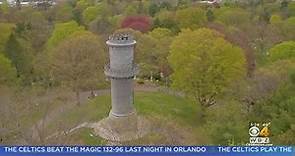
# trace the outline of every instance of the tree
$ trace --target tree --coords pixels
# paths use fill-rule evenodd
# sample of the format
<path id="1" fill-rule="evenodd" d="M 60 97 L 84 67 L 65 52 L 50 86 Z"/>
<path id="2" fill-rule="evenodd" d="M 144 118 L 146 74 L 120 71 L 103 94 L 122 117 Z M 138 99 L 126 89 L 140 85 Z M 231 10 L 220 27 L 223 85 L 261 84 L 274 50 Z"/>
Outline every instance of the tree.
<path id="1" fill-rule="evenodd" d="M 255 50 L 256 60 L 258 65 L 266 63 L 267 59 L 268 51 L 273 45 L 279 42 L 281 42 L 282 38 L 279 29 L 278 29 L 272 25 L 268 24 L 264 22 L 253 22 L 252 25 L 248 25 L 243 31 L 244 31 L 249 35 L 250 43 L 251 47 Z M 251 26 L 255 23 L 255 27 Z"/>
<path id="2" fill-rule="evenodd" d="M 1 13 L 0 17 L 2 17 L 2 15 L 7 14 L 9 11 L 9 5 L 7 1 L 8 0 L 4 0 L 3 2 L 2 0 L 2 3 L 0 7 L 0 13 Z"/>
<path id="3" fill-rule="evenodd" d="M 284 40 L 295 40 L 295 28 L 294 30 L 295 24 L 295 17 L 291 17 L 287 19 L 283 22 L 283 24 L 282 25 L 278 25 L 278 26 L 281 30 L 282 35 L 284 36 Z"/>
<path id="4" fill-rule="evenodd" d="M 145 9 L 144 6 L 143 1 L 141 0 L 138 1 L 137 12 L 139 14 L 143 14 L 145 10 L 143 9 Z"/>
<path id="5" fill-rule="evenodd" d="M 84 30 L 85 28 L 81 26 L 79 26 L 75 21 L 71 21 L 69 22 L 56 24 L 52 34 L 50 38 L 48 39 L 47 43 L 47 47 L 48 49 L 52 48 L 56 46 L 65 39 L 74 33 L 78 31 Z"/>
<path id="6" fill-rule="evenodd" d="M 262 119 L 264 120 L 271 121 L 272 137 L 273 135 L 272 139 L 278 144 L 284 145 L 285 144 L 292 144 L 295 140 L 294 141 L 295 136 L 294 123 L 295 118 L 294 111 L 294 103 L 295 101 L 294 96 L 295 92 L 294 76 L 295 66 L 294 62 L 288 62 L 284 61 L 278 61 L 284 67 L 282 70 L 286 71 L 288 72 L 281 76 L 284 78 L 279 80 L 281 84 L 273 94 L 269 98 L 265 100 L 261 100 L 255 107 L 253 113 L 249 116 L 253 117 L 251 119 L 253 122 L 254 120 L 258 121 Z M 269 70 L 273 71 L 273 65 L 269 66 Z"/>
<path id="7" fill-rule="evenodd" d="M 176 17 L 175 15 L 176 20 L 178 23 L 180 28 L 189 28 L 193 29 L 201 27 L 207 21 L 206 16 L 206 12 L 203 10 L 199 8 L 190 7 L 190 8 L 183 9 L 179 10 L 176 11 Z"/>
<path id="8" fill-rule="evenodd" d="M 207 134 L 212 137 L 212 143 L 214 144 L 225 145 L 244 145 L 248 139 L 248 127 L 247 114 L 244 113 L 240 103 L 237 101 L 234 101 L 228 100 L 222 104 L 212 108 L 212 109 L 208 110 L 208 114 L 206 117 L 206 122 L 204 126 L 205 129 Z"/>
<path id="9" fill-rule="evenodd" d="M 137 30 L 143 32 L 147 32 L 151 27 L 151 19 L 147 16 L 129 16 L 127 17 L 122 21 L 121 26 L 123 28 L 131 28 L 135 30 Z"/>
<path id="10" fill-rule="evenodd" d="M 0 36 L 0 50 L 1 52 L 4 51 L 5 45 L 9 38 L 13 30 L 14 26 L 13 24 L 5 23 L 0 23 L 0 33 L 1 31 Z"/>
<path id="11" fill-rule="evenodd" d="M 42 11 L 35 10 L 32 8 L 23 8 L 21 11 L 17 12 L 17 17 L 18 17 L 15 31 L 15 35 L 20 38 L 26 40 L 31 43 L 33 48 L 35 52 L 39 52 L 43 49 L 45 44 L 49 37 L 52 31 L 53 27 L 47 20 L 44 15 Z"/>
<path id="12" fill-rule="evenodd" d="M 270 57 L 269 55 L 271 61 L 274 61 L 288 59 L 295 59 L 295 41 L 286 41 L 284 42 L 283 42 L 274 46 L 274 47 L 270 49 L 269 53 Z"/>
<path id="13" fill-rule="evenodd" d="M 111 14 L 110 10 L 107 10 L 111 8 L 108 8 L 107 4 L 102 3 L 102 4 L 97 5 L 93 6 L 90 6 L 85 9 L 82 14 L 84 24 L 88 24 L 90 22 L 94 20 L 98 17 L 102 18 L 105 17 L 110 16 Z"/>
<path id="14" fill-rule="evenodd" d="M 217 31 L 220 33 L 225 35 L 225 39 L 233 44 L 238 46 L 242 48 L 245 53 L 245 55 L 247 62 L 247 73 L 248 77 L 252 77 L 254 70 L 255 72 L 256 64 L 255 52 L 254 50 L 252 46 L 251 48 L 251 43 L 252 41 L 250 40 L 249 33 L 245 32 L 244 31 L 234 27 L 227 27 L 224 25 L 220 23 L 216 23 L 215 22 L 211 23 L 208 23 L 207 26 L 209 28 Z"/>
<path id="15" fill-rule="evenodd" d="M 105 57 L 104 50 L 99 38 L 89 32 L 79 32 L 74 34 L 66 40 L 57 46 L 52 52 L 50 58 L 50 64 L 54 80 L 58 81 L 65 85 L 69 86 L 76 94 L 77 102 L 78 106 L 80 104 L 79 95 L 80 91 L 85 88 L 94 87 L 97 81 L 102 79 L 103 68 L 105 61 Z M 94 83 L 88 83 L 92 81 Z M 89 86 L 84 86 L 87 85 L 92 84 Z"/>
<path id="16" fill-rule="evenodd" d="M 223 7 L 223 8 L 216 10 L 215 16 L 216 14 L 216 20 L 221 22 L 228 26 L 240 26 L 244 25 L 248 23 L 250 23 L 250 13 L 247 12 L 247 11 L 240 8 L 233 8 Z"/>
<path id="17" fill-rule="evenodd" d="M 135 49 L 136 53 L 135 54 L 135 62 L 139 63 L 140 72 L 137 76 L 144 78 L 150 78 L 155 75 L 160 73 L 159 72 L 158 59 L 159 58 L 157 46 L 157 40 L 150 35 L 141 33 L 141 32 L 133 30 L 134 29 L 120 29 L 115 32 L 120 33 L 122 32 L 132 34 L 136 39 L 137 43 Z"/>
<path id="18" fill-rule="evenodd" d="M 214 21 L 215 18 L 214 13 L 210 8 L 208 11 L 207 9 L 206 16 L 208 21 L 210 22 Z"/>
<path id="19" fill-rule="evenodd" d="M 12 64 L 13 64 L 17 71 L 17 76 L 21 78 L 22 79 L 24 84 L 30 85 L 32 80 L 32 66 L 33 58 L 32 51 L 33 51 L 29 42 L 20 38 L 17 38 L 17 36 L 13 34 L 12 34 L 7 42 L 6 46 L 5 47 L 5 55 L 10 59 Z"/>
<path id="20" fill-rule="evenodd" d="M 170 29 L 172 32 L 177 33 L 178 33 L 180 29 L 179 28 L 177 22 L 175 18 L 174 12 L 165 10 L 160 11 L 158 14 L 157 13 L 154 19 L 154 23 L 153 21 L 154 26 L 152 27 L 156 28 L 159 27 L 166 28 Z"/>
<path id="21" fill-rule="evenodd" d="M 283 10 L 287 8 L 288 8 L 288 1 L 287 0 L 283 0 L 282 2 L 281 0 L 281 5 L 280 9 Z"/>
<path id="22" fill-rule="evenodd" d="M 216 104 L 216 98 L 226 91 L 230 86 L 231 83 L 245 76 L 245 59 L 241 49 L 229 43 L 218 32 L 205 28 L 204 28 L 193 31 L 187 30 L 182 31 L 173 41 L 170 47 L 170 53 L 168 60 L 174 72 L 172 75 L 173 86 L 178 89 L 183 91 L 194 98 L 196 102 L 200 103 L 202 110 Z"/>
<path id="23" fill-rule="evenodd" d="M 270 99 L 271 99 L 274 94 L 281 86 L 287 82 L 288 77 L 288 73 L 292 67 L 293 66 L 294 68 L 294 64 L 295 63 L 290 60 L 280 60 L 271 63 L 259 68 L 254 72 L 252 78 L 248 79 L 246 85 L 241 85 L 241 89 L 239 91 L 233 90 L 232 91 L 237 93 L 232 93 L 235 94 L 242 94 L 238 96 L 237 96 L 241 102 L 245 105 L 247 112 L 252 112 L 256 106 L 258 104 L 262 101 L 266 101 Z M 243 84 L 240 81 L 239 84 Z"/>
<path id="24" fill-rule="evenodd" d="M 10 84 L 10 83 L 15 81 L 16 79 L 16 70 L 12 65 L 10 60 L 6 58 L 3 54 L 0 53 L 0 85 L 5 85 Z"/>
<path id="25" fill-rule="evenodd" d="M 131 3 L 128 5 L 127 6 L 124 10 L 124 15 L 129 16 L 133 16 L 137 15 L 137 13 L 136 4 L 132 3 Z"/>
<path id="26" fill-rule="evenodd" d="M 43 12 L 36 11 L 32 13 L 26 21 L 28 23 L 29 27 L 29 29 L 26 35 L 31 42 L 32 43 L 32 47 L 38 52 L 42 50 L 43 49 L 46 42 L 50 36 L 51 32 L 52 32 L 53 26 L 51 26 L 42 13 Z"/>
<path id="27" fill-rule="evenodd" d="M 90 31 L 96 34 L 104 35 L 108 35 L 113 31 L 114 27 L 115 27 L 113 23 L 111 23 L 110 19 L 106 17 L 102 16 L 104 17 L 97 17 L 96 19 L 89 23 L 88 27 L 89 31 Z"/>
<path id="28" fill-rule="evenodd" d="M 159 72 L 162 73 L 164 77 L 162 78 L 165 78 L 166 84 L 167 86 L 168 81 L 167 77 L 171 74 L 171 70 L 167 59 L 169 52 L 169 47 L 172 41 L 173 37 L 173 32 L 170 30 L 166 28 L 157 28 L 155 29 L 148 34 L 156 40 L 156 52 L 155 50 L 156 56 L 157 65 L 159 69 L 158 73 Z"/>
<path id="29" fill-rule="evenodd" d="M 150 3 L 149 10 L 149 15 L 153 17 L 153 15 L 154 17 L 156 13 L 160 11 L 160 9 L 157 4 L 153 3 Z"/>
<path id="30" fill-rule="evenodd" d="M 136 62 L 138 62 L 141 70 L 139 74 L 139 76 L 143 77 L 150 78 L 159 71 L 158 68 L 157 57 L 156 40 L 152 37 L 148 35 L 137 32 L 136 35 L 135 34 L 138 43 L 135 50 L 136 50 L 137 53 L 135 55 Z"/>
<path id="31" fill-rule="evenodd" d="M 294 18 L 295 14 L 295 2 L 290 2 L 288 5 L 288 12 L 290 17 L 292 17 L 293 16 Z"/>
<path id="32" fill-rule="evenodd" d="M 65 1 L 63 2 L 59 2 L 54 8 L 50 9 L 54 15 L 54 17 L 55 21 L 64 22 L 68 21 L 72 19 L 73 19 L 74 15 L 73 14 L 73 8 L 69 2 Z"/>
<path id="33" fill-rule="evenodd" d="M 93 6 L 91 6 L 87 8 L 83 11 L 83 19 L 84 23 L 88 23 L 95 19 L 99 14 L 99 9 L 98 11 L 97 7 Z"/>
<path id="34" fill-rule="evenodd" d="M 270 19 L 270 23 L 273 24 L 278 24 L 282 22 L 282 20 L 281 16 L 277 15 L 272 15 Z"/>

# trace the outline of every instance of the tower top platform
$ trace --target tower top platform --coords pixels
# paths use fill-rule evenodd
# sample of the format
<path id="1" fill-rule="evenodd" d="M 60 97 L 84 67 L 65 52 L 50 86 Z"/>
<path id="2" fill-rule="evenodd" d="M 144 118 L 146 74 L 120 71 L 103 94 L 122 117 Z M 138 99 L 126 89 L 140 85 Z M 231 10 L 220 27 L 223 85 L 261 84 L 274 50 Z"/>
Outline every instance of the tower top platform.
<path id="1" fill-rule="evenodd" d="M 133 36 L 127 33 L 116 33 L 112 35 L 111 35 L 106 43 L 108 44 L 106 45 L 113 46 L 130 46 L 136 44 L 136 41 L 135 41 Z"/>

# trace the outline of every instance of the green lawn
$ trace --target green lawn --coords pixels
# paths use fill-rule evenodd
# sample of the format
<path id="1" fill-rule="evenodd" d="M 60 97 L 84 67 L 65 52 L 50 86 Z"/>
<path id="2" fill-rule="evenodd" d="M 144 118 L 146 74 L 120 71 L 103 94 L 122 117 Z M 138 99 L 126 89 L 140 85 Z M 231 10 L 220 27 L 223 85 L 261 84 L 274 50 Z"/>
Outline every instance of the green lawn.
<path id="1" fill-rule="evenodd" d="M 196 104 L 192 101 L 182 97 L 173 96 L 158 92 L 136 92 L 135 95 L 135 106 L 138 114 L 146 117 L 152 120 L 153 126 L 162 125 L 170 125 L 163 129 L 169 129 L 174 130 L 170 133 L 178 132 L 176 133 L 190 133 L 189 139 L 197 138 L 203 141 L 196 141 L 196 143 L 202 143 L 207 140 L 204 136 L 200 137 L 200 127 L 199 129 L 200 121 L 197 119 L 199 110 Z M 111 99 L 109 95 L 99 96 L 92 100 L 87 104 L 80 106 L 81 107 L 76 106 L 66 112 L 62 114 L 58 117 L 58 121 L 62 121 L 64 123 L 69 127 L 74 127 L 80 123 L 87 122 L 96 122 L 108 116 L 111 106 Z M 93 145 L 104 144 L 101 138 L 97 137 L 91 137 L 91 129 L 83 129 L 75 132 L 74 136 L 85 144 Z M 138 140 L 132 142 L 128 142 L 125 144 L 153 144 L 155 143 L 162 144 L 170 143 L 166 140 L 159 134 L 154 132 L 147 136 Z M 55 127 L 53 123 L 50 127 Z M 193 143 L 195 141 L 189 141 Z"/>

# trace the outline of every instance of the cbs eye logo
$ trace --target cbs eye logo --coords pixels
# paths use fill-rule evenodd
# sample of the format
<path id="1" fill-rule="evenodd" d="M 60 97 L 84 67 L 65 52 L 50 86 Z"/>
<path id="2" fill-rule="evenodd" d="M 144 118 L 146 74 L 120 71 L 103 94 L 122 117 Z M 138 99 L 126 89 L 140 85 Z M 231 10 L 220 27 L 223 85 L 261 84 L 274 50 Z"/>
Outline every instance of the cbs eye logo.
<path id="1" fill-rule="evenodd" d="M 259 136 L 260 130 L 258 127 L 254 126 L 250 128 L 249 129 L 249 134 L 251 137 L 255 137 Z"/>
<path id="2" fill-rule="evenodd" d="M 270 131 L 269 127 L 270 123 L 266 123 L 262 124 L 262 128 L 260 130 L 259 125 L 260 124 L 253 123 L 255 124 L 251 124 L 251 127 L 249 129 L 249 135 L 252 137 L 268 137 L 270 135 Z"/>

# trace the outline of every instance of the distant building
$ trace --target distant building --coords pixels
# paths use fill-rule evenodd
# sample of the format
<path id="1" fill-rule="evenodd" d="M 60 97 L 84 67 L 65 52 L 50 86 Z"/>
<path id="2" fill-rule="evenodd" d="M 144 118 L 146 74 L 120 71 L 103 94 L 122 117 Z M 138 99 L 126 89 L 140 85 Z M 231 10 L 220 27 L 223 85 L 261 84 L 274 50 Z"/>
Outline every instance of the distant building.
<path id="1" fill-rule="evenodd" d="M 223 1 L 221 0 L 203 0 L 198 2 L 199 3 L 212 4 L 212 5 L 217 4 L 219 4 Z"/>
<path id="2" fill-rule="evenodd" d="M 6 0 L 9 5 L 12 7 L 17 6 L 18 2 L 20 4 L 18 5 L 25 6 L 33 6 L 33 7 L 42 5 L 46 5 L 51 6 L 56 4 L 56 0 Z M 0 0 L 0 5 L 3 4 L 3 3 L 5 0 Z"/>

